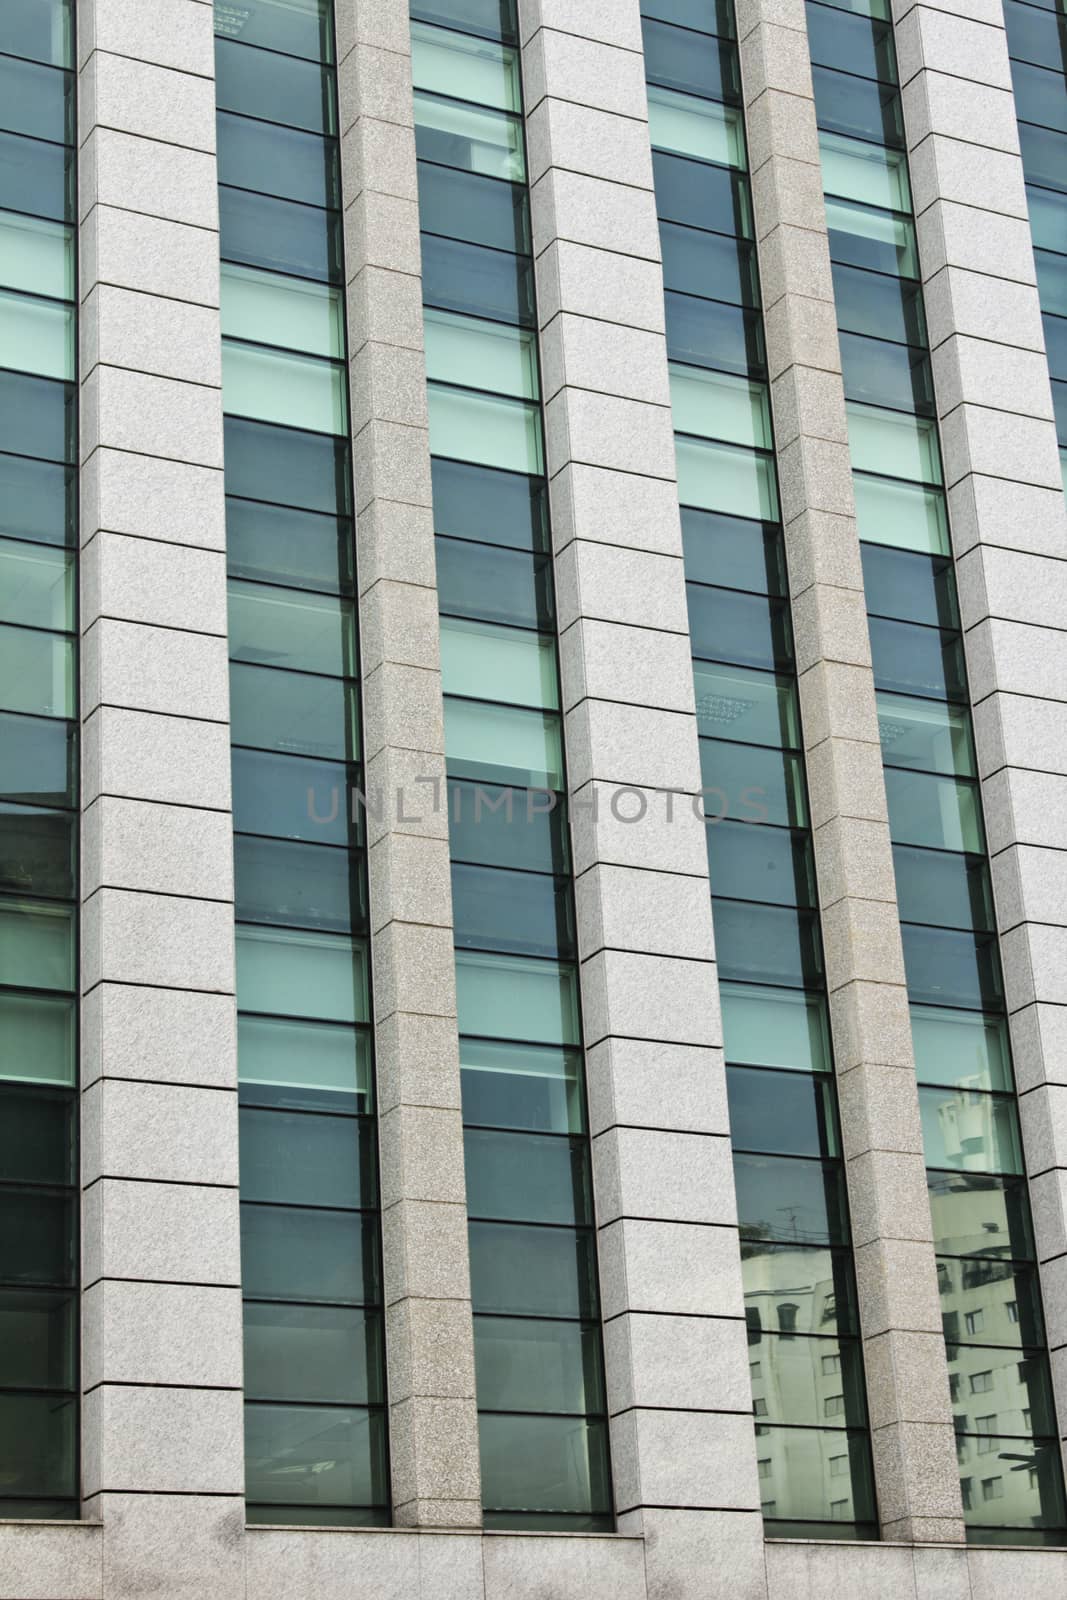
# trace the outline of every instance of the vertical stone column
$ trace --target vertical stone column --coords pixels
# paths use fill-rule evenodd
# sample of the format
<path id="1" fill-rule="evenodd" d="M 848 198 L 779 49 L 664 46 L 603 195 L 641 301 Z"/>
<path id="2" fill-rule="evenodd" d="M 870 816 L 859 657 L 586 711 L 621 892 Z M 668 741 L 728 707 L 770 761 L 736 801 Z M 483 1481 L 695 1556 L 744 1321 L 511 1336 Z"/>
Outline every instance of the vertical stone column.
<path id="1" fill-rule="evenodd" d="M 939 1302 L 858 537 L 803 0 L 738 0 L 737 13 L 767 343 L 835 1056 L 858 1282 L 877 1493 L 884 1537 L 962 1541 L 962 1515 Z"/>
<path id="2" fill-rule="evenodd" d="M 243 1592 L 243 1432 L 233 918 L 212 6 L 197 0 L 160 0 L 149 9 L 110 0 L 86 0 L 78 7 L 80 144 L 82 885 L 83 1495 L 86 1515 L 104 1521 L 103 1588 L 110 1595 L 155 1592 L 162 1581 L 176 1600 L 233 1600 Z"/>
<path id="3" fill-rule="evenodd" d="M 519 0 L 567 752 L 615 1494 L 620 1530 L 644 1532 L 650 1597 L 694 1597 L 722 1580 L 739 1596 L 764 1595 L 762 1535 L 705 842 L 663 317 L 663 289 L 651 164 L 638 0 L 575 7 L 560 0 Z"/>
<path id="4" fill-rule="evenodd" d="M 1000 5 L 976 7 L 974 17 L 905 2 L 896 9 L 896 38 L 975 729 L 1027 1165 L 1062 1437 L 1067 1437 L 1067 713 L 1067 524 L 1006 42 Z"/>
<path id="5" fill-rule="evenodd" d="M 349 339 L 362 662 L 373 967 L 381 1161 L 390 1430 L 395 1521 L 407 1525 L 477 1526 L 482 1520 L 459 1073 L 439 639 L 422 314 L 421 275 L 408 7 L 405 0 L 335 0 L 338 39 Z"/>

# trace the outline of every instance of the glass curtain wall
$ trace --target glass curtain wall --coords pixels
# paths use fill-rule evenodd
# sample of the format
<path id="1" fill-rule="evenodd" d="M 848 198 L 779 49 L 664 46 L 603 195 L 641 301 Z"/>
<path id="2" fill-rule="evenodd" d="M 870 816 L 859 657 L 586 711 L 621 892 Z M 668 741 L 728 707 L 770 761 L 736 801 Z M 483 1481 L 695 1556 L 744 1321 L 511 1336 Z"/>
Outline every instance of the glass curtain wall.
<path id="1" fill-rule="evenodd" d="M 516 17 L 512 0 L 431 0 L 411 6 L 436 551 L 439 592 L 468 1211 L 485 1526 L 583 1531 L 613 1526 L 572 891 Z"/>
<path id="2" fill-rule="evenodd" d="M 77 500 L 75 105 L 73 19 L 69 0 L 6 0 L 0 11 L 0 1518 L 78 1517 L 76 1332 L 77 1230 L 76 1180 L 77 786 L 76 592 Z"/>
<path id="3" fill-rule="evenodd" d="M 1013 1077 L 1001 968 L 974 750 L 888 0 L 857 0 L 855 9 L 808 0 L 807 12 L 855 489 L 886 784 L 965 1519 L 970 1539 L 1002 1542 L 1063 1541 L 1063 1487 Z"/>
<path id="4" fill-rule="evenodd" d="M 255 1522 L 369 1524 L 388 1521 L 388 1484 L 364 829 L 359 800 L 360 733 L 354 540 L 332 5 L 326 0 L 220 0 L 215 6 L 234 811 L 248 1517 Z"/>
<path id="5" fill-rule="evenodd" d="M 877 1537 L 877 1529 L 844 1170 L 841 1154 L 783 541 L 779 508 L 733 13 L 729 0 L 643 0 L 643 27 L 653 161 L 664 267 L 667 336 L 719 979 L 722 1003 L 761 1498 L 768 1533 L 812 1537 Z"/>
<path id="6" fill-rule="evenodd" d="M 1061 0 L 1004 0 L 1004 11 L 1029 212 L 1061 460 L 1067 484 L 1067 9 Z"/>

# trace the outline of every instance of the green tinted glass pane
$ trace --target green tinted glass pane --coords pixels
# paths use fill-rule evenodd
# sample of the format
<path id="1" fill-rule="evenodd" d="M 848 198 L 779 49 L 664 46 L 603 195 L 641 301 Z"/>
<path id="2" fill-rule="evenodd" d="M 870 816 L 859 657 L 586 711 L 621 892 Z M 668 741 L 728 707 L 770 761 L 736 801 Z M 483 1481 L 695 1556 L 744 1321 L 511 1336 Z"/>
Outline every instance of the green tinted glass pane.
<path id="1" fill-rule="evenodd" d="M 45 545 L 0 538 L 0 620 L 39 628 L 72 630 L 74 622 L 74 555 L 62 549 Z"/>
<path id="2" fill-rule="evenodd" d="M 855 471 L 853 479 L 859 537 L 867 542 L 938 555 L 948 555 L 950 547 L 944 497 L 940 489 L 925 488 L 920 485 L 881 479 Z M 883 462 L 879 470 L 888 471 L 888 465 Z"/>
<path id="3" fill-rule="evenodd" d="M 341 290 L 327 285 L 223 262 L 221 272 L 221 315 L 223 336 L 339 359 L 344 355 L 344 322 Z"/>
<path id="4" fill-rule="evenodd" d="M 478 1406 L 483 1410 L 497 1410 L 578 1414 L 604 1410 L 599 1327 L 573 1322 L 476 1316 L 474 1322 Z"/>
<path id="5" fill-rule="evenodd" d="M 73 1001 L 56 998 L 0 992 L 0 1080 L 72 1086 L 75 1080 L 75 1018 Z M 0 967 L 0 977 L 7 978 L 7 971 Z"/>
<path id="6" fill-rule="evenodd" d="M 445 739 L 449 773 L 459 777 L 482 778 L 489 782 L 512 783 L 556 790 L 563 787 L 561 734 L 558 714 L 446 697 L 445 704 Z"/>
<path id="7" fill-rule="evenodd" d="M 983 1529 L 1000 1530 L 992 1543 L 1015 1544 L 1017 1529 L 1025 1535 L 1036 1529 L 1063 1530 L 1067 1522 L 1059 1444 L 1055 1442 L 1034 1443 L 1030 1440 L 989 1435 L 978 1438 L 962 1436 L 956 1441 L 964 1499 L 964 1520 L 968 1530 Z M 1062 1536 L 1053 1541 L 1061 1545 Z"/>
<path id="8" fill-rule="evenodd" d="M 277 1015 L 352 1022 L 369 1020 L 367 954 L 364 945 L 340 935 L 241 926 L 237 932 L 237 997 L 240 1010 Z"/>
<path id="9" fill-rule="evenodd" d="M 5 366 L 25 372 L 70 381 L 74 376 L 74 312 L 72 307 L 0 290 L 0 348 Z"/>
<path id="10" fill-rule="evenodd" d="M 1006 1019 L 940 1007 L 911 1006 L 911 1023 L 917 1076 L 920 1082 L 1009 1091 L 1012 1086 L 1011 1060 Z"/>
<path id="11" fill-rule="evenodd" d="M 55 1396 L 30 1394 L 0 1394 L 0 1433 L 5 1493 L 23 1496 L 68 1497 L 76 1494 L 76 1430 L 78 1407 L 75 1399 L 61 1399 Z"/>
<path id="12" fill-rule="evenodd" d="M 75 1386 L 74 1363 L 75 1302 L 70 1296 L 38 1290 L 0 1289 L 0 1370 L 4 1371 L 6 1384 L 11 1388 L 71 1389 Z"/>
<path id="13" fill-rule="evenodd" d="M 764 520 L 776 520 L 778 516 L 778 496 L 772 459 L 749 450 L 687 437 L 677 437 L 675 441 L 680 503 L 686 506 Z"/>
<path id="14" fill-rule="evenodd" d="M 243 1015 L 238 1018 L 239 1078 L 242 1085 L 253 1084 L 290 1092 L 290 1098 L 299 1098 L 307 1091 L 354 1096 L 369 1105 L 371 1097 L 370 1041 L 366 1035 L 344 1025 Z"/>
<path id="15" fill-rule="evenodd" d="M 74 299 L 74 230 L 64 224 L 7 212 L 0 212 L 0 283 L 8 288 L 59 299 Z"/>
<path id="16" fill-rule="evenodd" d="M 560 963 L 484 953 L 456 951 L 457 998 L 460 1033 L 559 1044 L 578 1044 L 579 1038 L 577 975 L 574 967 Z"/>
<path id="17" fill-rule="evenodd" d="M 0 50 L 55 66 L 73 66 L 71 15 L 71 0 L 6 0 L 0 11 Z"/>
<path id="18" fill-rule="evenodd" d="M 554 637 L 475 621 L 441 618 L 441 661 L 443 693 L 548 709 L 559 709 L 559 700 Z"/>
<path id="19" fill-rule="evenodd" d="M 740 1231 L 743 1240 L 771 1240 L 809 1244 L 845 1244 L 849 1243 L 847 1204 L 841 1163 L 771 1155 L 735 1153 L 733 1162 Z"/>
<path id="20" fill-rule="evenodd" d="M 935 1250 L 942 1254 L 997 1258 L 1002 1257 L 1025 1261 L 1033 1257 L 1034 1247 L 1028 1197 L 1024 1180 L 1016 1178 L 937 1172 L 928 1175 Z"/>
<path id="21" fill-rule="evenodd" d="M 977 787 L 973 783 L 886 767 L 885 776 L 891 834 L 894 842 L 981 854 L 984 848 Z"/>
<path id="22" fill-rule="evenodd" d="M 309 59 L 327 62 L 332 61 L 332 0 L 214 0 L 214 30 L 217 37 L 238 39 L 242 42 Z"/>
<path id="23" fill-rule="evenodd" d="M 250 1403 L 245 1406 L 245 1449 L 246 1495 L 249 1501 L 358 1506 L 384 1503 L 388 1497 L 384 1415 L 380 1412 L 334 1407 L 278 1406 Z"/>
<path id="24" fill-rule="evenodd" d="M 472 1304 L 474 1311 L 533 1316 L 577 1318 L 597 1316 L 595 1245 L 591 1231 L 494 1222 L 471 1222 L 469 1232 Z"/>
<path id="25" fill-rule="evenodd" d="M 951 1344 L 946 1348 L 950 1385 L 957 1430 L 964 1433 L 977 1433 L 976 1418 L 994 1413 L 1001 1433 L 1018 1436 L 1030 1434 L 1053 1436 L 1057 1432 L 1048 1357 L 1044 1351 L 1024 1352 L 991 1346 Z M 952 1269 L 954 1264 L 940 1263 Z"/>
<path id="26" fill-rule="evenodd" d="M 920 1087 L 919 1091 L 925 1158 L 928 1167 L 978 1172 L 1017 1173 L 1023 1171 L 1017 1111 L 1014 1099 L 967 1087 Z"/>
<path id="27" fill-rule="evenodd" d="M 510 112 L 521 112 L 521 83 L 517 51 L 488 40 L 415 21 L 411 25 L 412 73 L 414 87 Z"/>
<path id="28" fill-rule="evenodd" d="M 245 1302 L 244 1311 L 244 1394 L 250 1400 L 267 1399 L 362 1405 L 381 1401 L 383 1358 L 380 1315 L 346 1307 L 278 1305 Z"/>
<path id="29" fill-rule="evenodd" d="M 976 1343 L 1018 1350 L 1043 1344 L 1046 1336 L 1036 1267 L 1000 1259 L 991 1253 L 970 1255 L 962 1260 L 944 1257 L 937 1262 L 943 1329 L 947 1343 Z M 989 1432 L 999 1425 L 995 1420 L 987 1419 Z M 934 1177 L 932 1173 L 927 1181 L 932 1188 Z M 981 1432 L 982 1418 L 975 1419 Z"/>
<path id="30" fill-rule="evenodd" d="M 853 468 L 938 485 L 942 481 L 935 420 L 850 402 L 847 404 L 850 451 Z M 861 538 L 866 536 L 861 526 Z"/>
<path id="31" fill-rule="evenodd" d="M 505 1130 L 466 1129 L 464 1140 L 468 1216 L 481 1220 L 499 1220 L 571 1226 L 589 1226 L 593 1220 L 586 1140 Z"/>
<path id="32" fill-rule="evenodd" d="M 886 148 L 821 130 L 819 138 L 824 188 L 827 194 L 898 212 L 908 212 L 911 206 L 905 151 Z"/>
<path id="33" fill-rule="evenodd" d="M 355 761 L 359 752 L 359 685 L 339 678 L 279 671 L 231 662 L 230 681 L 231 738 L 234 744 L 337 760 Z"/>
<path id="34" fill-rule="evenodd" d="M 575 1052 L 527 1045 L 484 1041 L 460 1037 L 460 1057 L 464 1121 L 468 1124 L 517 1128 L 556 1133 L 578 1133 L 585 1127 L 581 1056 Z"/>
<path id="35" fill-rule="evenodd" d="M 647 85 L 650 138 L 653 148 L 675 154 L 739 168 L 746 165 L 742 114 L 738 109 L 651 84 Z"/>
<path id="36" fill-rule="evenodd" d="M 709 819 L 767 823 L 778 826 L 807 826 L 807 812 L 802 771 L 798 757 L 775 750 L 702 737 L 699 741 L 705 816 Z"/>
<path id="37" fill-rule="evenodd" d="M 427 375 L 430 380 L 529 399 L 538 398 L 536 339 L 532 332 L 504 324 L 430 308 L 424 312 L 424 327 Z"/>
<path id="38" fill-rule="evenodd" d="M 606 1422 L 589 1422 L 580 1418 L 501 1415 L 483 1413 L 478 1416 L 483 1500 L 487 1508 L 570 1512 L 611 1511 L 611 1491 L 608 1464 Z"/>
<path id="39" fill-rule="evenodd" d="M 353 676 L 357 665 L 354 606 L 351 601 L 295 590 L 229 580 L 229 649 L 233 659 L 251 664 L 339 676 Z"/>
<path id="40" fill-rule="evenodd" d="M 344 367 L 325 360 L 259 348 L 230 340 L 223 343 L 223 402 L 226 413 L 326 434 L 343 435 L 348 426 Z"/>
<path id="41" fill-rule="evenodd" d="M 462 170 L 520 183 L 526 178 L 521 118 L 508 113 L 447 100 L 418 89 L 415 94 L 416 149 L 418 157 Z"/>
<path id="42" fill-rule="evenodd" d="M 347 1211 L 248 1204 L 241 1206 L 242 1286 L 248 1298 L 358 1305 L 377 1301 L 380 1295 L 378 1216 Z"/>
<path id="43" fill-rule="evenodd" d="M 726 1071 L 732 1145 L 736 1150 L 806 1156 L 840 1156 L 840 1145 L 832 1088 L 826 1076 L 799 1072 L 784 1072 L 747 1066 L 730 1066 Z"/>
<path id="44" fill-rule="evenodd" d="M 831 256 L 834 260 L 909 278 L 917 277 L 918 263 L 914 224 L 910 218 L 874 207 L 827 196 L 825 204 Z"/>
<path id="45" fill-rule="evenodd" d="M 748 1345 L 755 1417 L 773 1422 L 827 1428 L 863 1427 L 867 1423 L 862 1355 L 859 1342 L 795 1335 L 788 1329 L 784 1332 L 765 1331 L 758 1343 Z"/>
<path id="46" fill-rule="evenodd" d="M 876 1519 L 873 1481 L 867 1433 L 770 1426 L 756 1422 L 756 1452 L 762 1510 L 772 1532 L 774 1519 L 809 1522 L 873 1524 Z"/>
<path id="47" fill-rule="evenodd" d="M 51 633 L 33 629 L 0 625 L 0 707 L 7 710 L 53 717 L 72 717 L 74 713 L 74 645 L 72 640 Z"/>
<path id="48" fill-rule="evenodd" d="M 772 441 L 767 385 L 724 373 L 672 363 L 669 372 L 674 426 L 678 432 L 759 448 L 771 448 Z"/>
<path id="49" fill-rule="evenodd" d="M 975 759 L 969 712 L 965 708 L 883 692 L 877 695 L 878 720 L 884 761 L 894 766 L 911 768 L 949 776 L 976 777 Z"/>
<path id="50" fill-rule="evenodd" d="M 73 990 L 75 981 L 73 947 L 73 912 L 66 908 L 48 906 L 37 903 L 0 899 L 0 980 L 13 986 L 32 989 Z"/>
<path id="51" fill-rule="evenodd" d="M 695 660 L 693 667 L 698 733 L 711 736 L 726 736 L 737 741 L 796 748 L 800 744 L 799 724 L 795 688 L 792 680 L 742 668 L 712 666 Z"/>
<path id="52" fill-rule="evenodd" d="M 540 476 L 544 471 L 540 409 L 532 403 L 448 388 L 432 382 L 428 390 L 431 450 L 436 455 Z"/>
<path id="53" fill-rule="evenodd" d="M 764 986 L 723 982 L 720 987 L 726 1058 L 731 1063 L 772 1066 L 819 1072 L 831 1070 L 831 1054 L 825 1002 L 820 996 Z"/>
<path id="54" fill-rule="evenodd" d="M 846 1335 L 859 1333 L 859 1326 L 851 1254 L 847 1249 L 831 1249 L 796 1244 L 772 1243 L 748 1237 L 741 1245 L 743 1283 L 749 1348 L 754 1351 L 763 1332 L 793 1332 L 797 1334 Z"/>

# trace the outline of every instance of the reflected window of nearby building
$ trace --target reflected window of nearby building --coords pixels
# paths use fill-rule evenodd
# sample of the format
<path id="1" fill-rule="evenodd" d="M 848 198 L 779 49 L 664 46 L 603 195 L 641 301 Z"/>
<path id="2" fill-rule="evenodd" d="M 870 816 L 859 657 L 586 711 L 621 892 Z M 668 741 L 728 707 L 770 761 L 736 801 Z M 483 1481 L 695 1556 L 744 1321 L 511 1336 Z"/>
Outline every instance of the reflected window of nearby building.
<path id="1" fill-rule="evenodd" d="M 830 1476 L 834 1477 L 847 1476 L 849 1472 L 849 1457 L 845 1454 L 829 1457 L 829 1462 Z"/>
<path id="2" fill-rule="evenodd" d="M 760 1458 L 757 1463 L 758 1467 L 758 1476 L 762 1479 L 771 1477 L 772 1467 L 771 1458 Z"/>
<path id="3" fill-rule="evenodd" d="M 823 1355 L 821 1359 L 821 1370 L 824 1375 L 834 1374 L 841 1371 L 841 1355 L 836 1353 L 835 1354 Z"/>
<path id="4" fill-rule="evenodd" d="M 982 1480 L 982 1497 L 984 1501 L 993 1501 L 1004 1497 L 1003 1479 L 999 1476 Z"/>
<path id="5" fill-rule="evenodd" d="M 799 1307 L 795 1303 L 785 1302 L 776 1307 L 780 1333 L 785 1336 L 792 1336 L 796 1331 L 796 1321 Z"/>
<path id="6" fill-rule="evenodd" d="M 832 1416 L 843 1415 L 845 1410 L 844 1397 L 843 1393 L 826 1397 L 824 1401 L 824 1416 L 828 1417 Z"/>
<path id="7" fill-rule="evenodd" d="M 984 1311 L 980 1309 L 966 1313 L 964 1317 L 966 1332 L 972 1335 L 980 1331 L 984 1324 Z"/>
<path id="8" fill-rule="evenodd" d="M 968 1510 L 972 1509 L 973 1497 L 972 1493 L 973 1487 L 973 1479 L 966 1477 L 960 1480 L 963 1509 Z"/>
<path id="9" fill-rule="evenodd" d="M 993 1375 L 991 1369 L 972 1374 L 969 1379 L 971 1393 L 981 1393 L 990 1391 L 993 1387 Z"/>
<path id="10" fill-rule="evenodd" d="M 1013 1323 L 1018 1323 L 1018 1306 L 1017 1301 L 1012 1300 L 1005 1303 L 1008 1320 Z"/>

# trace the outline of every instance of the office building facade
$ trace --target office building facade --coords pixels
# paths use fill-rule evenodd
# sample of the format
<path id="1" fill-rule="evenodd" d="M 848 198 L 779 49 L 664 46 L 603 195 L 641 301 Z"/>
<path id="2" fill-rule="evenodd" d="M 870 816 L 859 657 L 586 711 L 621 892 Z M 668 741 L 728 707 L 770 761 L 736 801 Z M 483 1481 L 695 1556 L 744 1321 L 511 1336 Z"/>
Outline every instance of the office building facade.
<path id="1" fill-rule="evenodd" d="M 0 1600 L 409 1600 L 771 1600 L 791 1592 L 979 1600 L 1067 1584 L 1067 512 L 1067 13 L 1049 0 L 118 0 L 4 0 L 0 36 Z"/>

